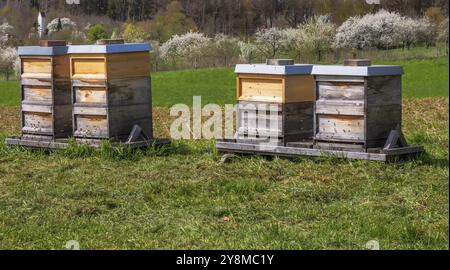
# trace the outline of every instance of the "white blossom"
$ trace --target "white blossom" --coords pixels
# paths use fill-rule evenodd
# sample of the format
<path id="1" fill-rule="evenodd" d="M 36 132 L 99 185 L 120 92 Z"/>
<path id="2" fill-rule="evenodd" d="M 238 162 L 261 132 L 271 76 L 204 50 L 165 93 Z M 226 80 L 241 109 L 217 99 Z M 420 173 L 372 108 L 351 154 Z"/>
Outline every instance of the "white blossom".
<path id="1" fill-rule="evenodd" d="M 195 32 L 190 32 L 183 35 L 175 35 L 161 46 L 160 50 L 162 59 L 170 59 L 174 60 L 178 58 L 183 58 L 191 62 L 195 68 L 196 67 L 198 58 L 204 53 L 204 49 L 208 46 L 210 42 L 210 38 L 206 37 L 203 33 Z"/>
<path id="2" fill-rule="evenodd" d="M 0 71 L 4 73 L 12 73 L 13 71 L 17 74 L 19 74 L 20 68 L 20 60 L 19 58 L 17 49 L 16 49 L 12 47 L 7 47 L 0 50 Z"/>
<path id="3" fill-rule="evenodd" d="M 285 31 L 281 29 L 277 28 L 269 28 L 267 29 L 261 29 L 256 32 L 255 36 L 256 40 L 256 44 L 260 50 L 262 54 L 269 58 L 273 58 L 281 51 L 285 50 L 287 46 L 287 36 Z"/>
<path id="4" fill-rule="evenodd" d="M 253 43 L 249 42 L 239 41 L 238 44 L 240 52 L 239 57 L 241 62 L 244 63 L 251 63 L 254 58 L 256 58 L 258 51 L 258 47 Z"/>
<path id="5" fill-rule="evenodd" d="M 75 28 L 77 24 L 70 19 L 68 18 L 54 18 L 47 26 L 49 36 L 50 35 L 60 30 L 64 30 L 68 29 L 71 30 Z M 58 26 L 60 20 L 61 22 L 61 29 L 58 29 Z"/>
<path id="6" fill-rule="evenodd" d="M 4 23 L 0 25 L 0 47 L 3 47 L 7 45 L 11 38 L 14 31 L 13 27 L 6 22 L 4 22 Z"/>

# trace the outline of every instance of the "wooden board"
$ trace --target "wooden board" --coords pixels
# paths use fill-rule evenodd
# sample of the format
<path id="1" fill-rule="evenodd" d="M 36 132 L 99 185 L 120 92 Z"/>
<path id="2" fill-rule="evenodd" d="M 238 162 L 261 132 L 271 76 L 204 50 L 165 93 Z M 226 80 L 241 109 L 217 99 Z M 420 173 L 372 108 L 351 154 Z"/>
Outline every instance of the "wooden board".
<path id="1" fill-rule="evenodd" d="M 70 57 L 71 61 L 71 73 L 72 79 L 106 79 L 107 75 L 106 62 L 106 57 L 103 55 L 73 55 Z"/>
<path id="2" fill-rule="evenodd" d="M 283 80 L 277 79 L 267 79 L 263 78 L 259 79 L 246 78 L 242 78 L 239 83 L 239 87 L 238 100 L 243 101 L 252 101 L 275 102 L 283 103 L 284 97 L 283 84 Z"/>
<path id="3" fill-rule="evenodd" d="M 364 101 L 365 97 L 364 83 L 339 82 L 317 82 L 318 94 L 318 100 L 345 100 Z"/>
<path id="4" fill-rule="evenodd" d="M 22 74 L 51 74 L 52 72 L 52 62 L 51 58 L 41 58 L 38 57 L 34 58 L 22 58 L 21 61 L 21 66 Z"/>
<path id="5" fill-rule="evenodd" d="M 338 115 L 357 116 L 365 116 L 365 104 L 363 100 L 361 101 L 334 100 L 318 100 L 315 107 L 316 109 L 316 114 Z"/>
<path id="6" fill-rule="evenodd" d="M 298 75 L 296 76 L 285 76 L 285 96 L 284 101 L 285 103 L 308 102 L 314 102 L 314 76 Z"/>
<path id="7" fill-rule="evenodd" d="M 74 130 L 75 128 L 74 135 L 76 137 L 99 138 L 108 138 L 108 120 L 106 115 L 103 116 L 99 115 L 75 115 L 74 118 Z"/>
<path id="8" fill-rule="evenodd" d="M 51 113 L 33 112 L 23 112 L 23 126 L 22 131 L 23 133 L 34 134 L 52 134 L 53 132 L 53 126 L 52 115 Z"/>
<path id="9" fill-rule="evenodd" d="M 74 87 L 75 95 L 75 103 L 86 103 L 103 104 L 107 105 L 107 95 L 106 90 L 105 88 L 95 87 Z"/>
<path id="10" fill-rule="evenodd" d="M 349 159 L 364 160 L 385 162 L 396 161 L 400 161 L 405 158 L 413 158 L 421 155 L 424 151 L 423 147 L 417 146 L 410 147 L 399 154 L 394 152 L 390 153 L 371 153 L 355 151 L 342 151 L 306 148 L 288 147 L 279 146 L 277 147 L 254 144 L 239 143 L 235 141 L 217 141 L 216 147 L 219 152 L 224 153 L 235 153 L 257 155 L 261 155 L 278 156 L 295 158 L 298 157 L 319 157 L 326 156 Z"/>
<path id="11" fill-rule="evenodd" d="M 111 54 L 107 55 L 107 68 L 108 78 L 111 80 L 121 79 L 128 78 L 136 78 L 143 77 L 148 78 L 150 75 L 150 56 L 149 52 L 134 52 L 132 53 L 123 53 Z"/>
<path id="12" fill-rule="evenodd" d="M 18 146 L 34 148 L 43 149 L 66 149 L 71 145 L 68 139 L 57 139 L 55 140 L 50 137 L 40 136 L 23 136 L 21 137 L 10 137 L 6 138 L 5 143 L 10 146 Z M 112 142 L 112 147 L 115 148 L 122 147 L 137 148 L 158 147 L 166 145 L 170 145 L 170 140 L 166 139 L 151 139 L 149 140 L 142 140 L 130 143 Z M 103 141 L 101 140 L 95 140 L 79 139 L 75 141 L 78 145 L 87 145 L 94 148 L 101 148 Z"/>
<path id="13" fill-rule="evenodd" d="M 52 101 L 52 90 L 50 87 L 38 86 L 24 86 L 23 89 L 23 97 L 24 101 L 33 102 L 33 101 L 42 102 L 47 102 L 51 103 Z"/>
<path id="14" fill-rule="evenodd" d="M 332 115 L 317 115 L 317 126 L 318 128 L 316 136 L 315 135 L 316 140 L 332 140 L 355 141 L 365 141 L 365 122 L 363 117 L 348 116 Z"/>

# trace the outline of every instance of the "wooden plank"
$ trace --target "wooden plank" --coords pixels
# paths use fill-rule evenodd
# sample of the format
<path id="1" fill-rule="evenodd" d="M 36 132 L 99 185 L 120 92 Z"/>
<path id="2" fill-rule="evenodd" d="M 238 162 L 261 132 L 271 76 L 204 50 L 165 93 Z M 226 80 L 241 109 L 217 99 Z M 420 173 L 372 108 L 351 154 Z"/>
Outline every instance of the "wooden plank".
<path id="1" fill-rule="evenodd" d="M 25 133 L 30 133 L 35 134 L 44 133 L 49 134 L 53 133 L 53 126 L 52 115 L 51 113 L 31 112 L 23 112 L 23 123 L 22 132 Z"/>
<path id="2" fill-rule="evenodd" d="M 72 78 L 82 78 L 91 79 L 106 78 L 106 59 L 101 57 L 96 58 L 94 57 L 71 57 Z"/>
<path id="3" fill-rule="evenodd" d="M 425 147 L 421 146 L 413 145 L 415 146 L 410 146 L 399 148 L 392 149 L 386 150 L 382 150 L 382 153 L 384 153 L 390 156 L 402 155 L 409 154 L 419 154 L 424 152 L 424 148 Z"/>
<path id="4" fill-rule="evenodd" d="M 318 82 L 347 82 L 360 83 L 364 83 L 365 81 L 365 77 L 351 76 L 315 76 L 315 80 Z"/>
<path id="5" fill-rule="evenodd" d="M 365 123 L 363 117 L 346 116 L 330 115 L 318 115 L 318 134 L 315 136 L 317 140 L 338 139 L 347 140 L 365 140 Z"/>
<path id="6" fill-rule="evenodd" d="M 93 88 L 87 87 L 76 87 L 74 88 L 75 94 L 75 102 L 78 103 L 93 103 L 106 104 L 107 102 L 107 98 L 106 89 L 97 87 Z"/>
<path id="7" fill-rule="evenodd" d="M 365 116 L 365 106 L 364 101 L 348 101 L 344 100 L 340 101 L 336 100 L 318 100 L 316 103 L 316 114 L 340 115 L 357 116 Z"/>
<path id="8" fill-rule="evenodd" d="M 27 85 L 23 87 L 23 99 L 30 102 L 35 101 L 52 102 L 52 91 L 50 87 L 34 86 L 27 86 Z"/>
<path id="9" fill-rule="evenodd" d="M 78 104 L 74 106 L 73 110 L 73 114 L 76 115 L 89 115 L 102 116 L 106 116 L 108 112 L 108 111 L 106 107 L 92 107 L 86 106 L 89 104 L 81 104 L 83 105 Z"/>
<path id="10" fill-rule="evenodd" d="M 126 105 L 151 104 L 152 96 L 150 78 L 146 77 L 142 78 L 134 78 L 114 80 L 109 80 L 108 93 L 109 97 L 108 100 L 108 104 L 111 106 Z"/>
<path id="11" fill-rule="evenodd" d="M 24 86 L 36 86 L 51 87 L 52 85 L 52 83 L 51 76 L 46 76 L 46 78 L 27 78 L 22 76 L 21 81 L 21 85 Z"/>
<path id="12" fill-rule="evenodd" d="M 362 83 L 336 82 L 318 82 L 318 99 L 323 100 L 351 100 L 364 101 L 365 97 L 365 91 L 364 84 Z"/>
<path id="13" fill-rule="evenodd" d="M 66 46 L 67 44 L 68 43 L 64 40 L 40 40 L 39 42 L 39 46 L 42 47 L 49 47 Z"/>
<path id="14" fill-rule="evenodd" d="M 285 103 L 292 103 L 314 101 L 314 80 L 313 76 L 297 75 L 299 76 L 285 76 Z"/>
<path id="15" fill-rule="evenodd" d="M 21 61 L 21 69 L 23 74 L 51 74 L 52 72 L 52 63 L 51 58 L 22 58 Z"/>
<path id="16" fill-rule="evenodd" d="M 228 142 L 218 141 L 216 146 L 219 152 L 225 152 L 262 155 L 269 155 L 291 157 L 309 156 L 310 157 L 330 156 L 335 157 L 352 159 L 367 160 L 387 162 L 387 155 L 385 154 L 366 153 L 362 152 L 340 151 L 329 150 L 313 149 L 300 148 L 290 147 L 273 147 L 271 146 L 267 147 L 263 145 L 253 144 L 248 144 L 232 142 Z"/>
<path id="17" fill-rule="evenodd" d="M 275 102 L 283 102 L 284 98 L 283 85 L 283 80 L 263 79 L 250 79 L 244 78 L 240 80 L 240 87 L 239 100 L 244 101 L 252 101 Z"/>
<path id="18" fill-rule="evenodd" d="M 73 79 L 72 82 L 72 87 L 98 87 L 105 88 L 107 85 L 106 81 L 103 79 L 104 80 L 90 79 L 82 78 L 80 79 Z"/>
<path id="19" fill-rule="evenodd" d="M 53 75 L 55 79 L 61 79 L 70 81 L 70 57 L 67 55 L 60 55 L 62 56 L 57 56 L 53 57 Z"/>
<path id="20" fill-rule="evenodd" d="M 44 104 L 40 105 L 36 104 L 32 104 L 22 103 L 22 104 L 21 108 L 23 112 L 32 112 L 41 113 L 50 114 L 53 112 L 51 104 Z"/>
<path id="21" fill-rule="evenodd" d="M 107 55 L 107 70 L 108 78 L 112 80 L 128 78 L 134 78 L 143 77 L 148 78 L 150 75 L 150 56 L 149 52 L 135 52 L 131 53 L 123 53 L 111 54 Z"/>
<path id="22" fill-rule="evenodd" d="M 75 128 L 74 135 L 77 137 L 102 138 L 109 138 L 108 127 L 108 121 L 106 116 L 94 115 L 75 115 L 74 120 L 75 118 L 74 125 L 75 123 L 74 130 Z"/>
<path id="23" fill-rule="evenodd" d="M 110 123 L 110 132 L 109 137 L 115 137 L 122 138 L 126 139 L 132 130 L 134 125 L 139 125 L 148 138 L 153 138 L 152 108 L 151 104 L 141 104 L 139 105 L 120 106 L 110 107 L 109 109 Z"/>

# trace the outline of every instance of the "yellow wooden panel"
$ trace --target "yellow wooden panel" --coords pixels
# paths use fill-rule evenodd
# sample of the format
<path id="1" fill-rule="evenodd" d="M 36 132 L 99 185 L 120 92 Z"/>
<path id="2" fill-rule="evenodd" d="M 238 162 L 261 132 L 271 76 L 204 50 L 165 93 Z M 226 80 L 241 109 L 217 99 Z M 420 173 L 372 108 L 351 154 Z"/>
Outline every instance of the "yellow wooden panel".
<path id="1" fill-rule="evenodd" d="M 51 74 L 52 72 L 52 63 L 50 58 L 22 58 L 21 63 L 22 61 L 22 73 L 26 73 L 45 74 Z"/>
<path id="2" fill-rule="evenodd" d="M 285 100 L 286 103 L 314 101 L 314 80 L 313 76 L 305 75 L 301 75 L 297 76 L 285 76 L 285 84 L 286 90 L 285 88 L 286 93 Z"/>
<path id="3" fill-rule="evenodd" d="M 23 88 L 24 100 L 29 101 L 46 101 L 51 102 L 52 100 L 52 92 L 50 87 L 40 86 L 24 86 Z"/>
<path id="4" fill-rule="evenodd" d="M 72 66 L 72 75 L 73 77 L 80 76 L 85 76 L 83 75 L 98 77 L 106 77 L 106 65 L 105 60 L 104 58 L 84 57 L 82 58 L 71 58 Z"/>
<path id="5" fill-rule="evenodd" d="M 254 101 L 277 102 L 283 102 L 284 99 L 283 94 L 283 80 L 277 79 L 259 79 L 245 78 L 241 78 L 239 87 L 240 91 L 238 99 L 242 101 Z"/>
<path id="6" fill-rule="evenodd" d="M 106 104 L 106 90 L 103 88 L 97 88 L 81 87 L 77 87 L 75 90 L 75 98 L 77 103 L 97 103 Z"/>
<path id="7" fill-rule="evenodd" d="M 129 78 L 140 77 L 146 77 L 150 76 L 150 56 L 148 52 L 138 52 L 134 53 L 120 53 L 107 55 L 108 69 L 108 78 L 113 79 Z"/>

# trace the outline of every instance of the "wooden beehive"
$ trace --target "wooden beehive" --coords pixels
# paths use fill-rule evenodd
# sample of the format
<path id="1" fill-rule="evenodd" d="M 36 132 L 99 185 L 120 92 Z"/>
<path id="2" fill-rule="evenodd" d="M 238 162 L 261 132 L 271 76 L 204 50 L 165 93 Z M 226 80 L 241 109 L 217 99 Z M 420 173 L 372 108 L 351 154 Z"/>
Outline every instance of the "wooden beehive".
<path id="1" fill-rule="evenodd" d="M 127 138 L 135 125 L 139 125 L 148 138 L 153 138 L 152 117 L 152 102 L 149 54 L 151 48 L 149 44 L 118 44 L 111 42 L 114 44 L 96 45 L 73 46 L 69 47 L 70 62 L 70 71 L 72 83 L 73 115 L 74 136 L 78 138 L 99 139 L 112 139 L 121 141 Z"/>
<path id="2" fill-rule="evenodd" d="M 61 138 L 65 138 L 72 134 L 72 114 L 69 59 L 65 42 L 52 42 L 48 41 L 40 46 L 19 47 L 18 53 L 20 57 L 21 71 L 21 113 L 22 135 L 47 137 L 51 139 Z"/>
<path id="3" fill-rule="evenodd" d="M 366 151 L 371 148 L 383 147 L 391 131 L 401 128 L 402 116 L 402 81 L 403 69 L 399 66 L 371 66 L 369 61 L 363 60 L 369 66 L 361 66 L 353 61 L 346 61 L 352 66 L 315 66 L 312 73 L 315 77 L 315 142 L 317 147 L 337 149 L 341 148 Z"/>
<path id="4" fill-rule="evenodd" d="M 312 65 L 295 65 L 289 61 L 271 61 L 266 64 L 248 65 L 237 65 L 236 69 L 237 77 L 237 99 L 238 103 L 237 124 L 237 141 L 242 142 L 259 143 L 269 139 L 273 141 L 278 140 L 279 146 L 294 141 L 309 139 L 313 138 L 313 108 L 314 104 L 313 79 L 311 75 Z M 273 122 L 274 118 L 278 121 Z"/>

